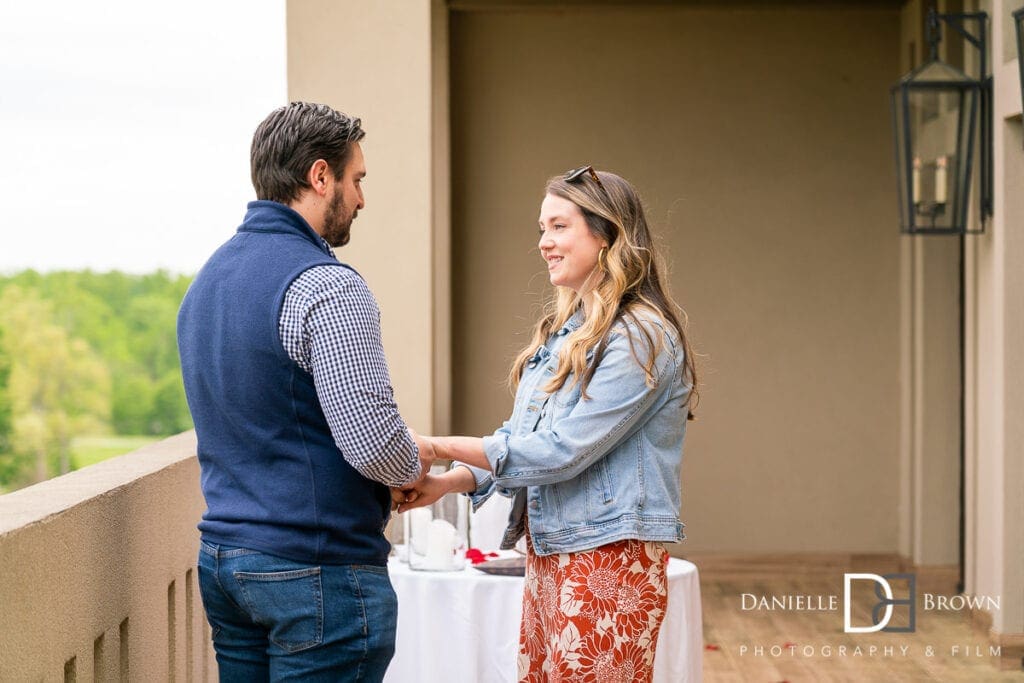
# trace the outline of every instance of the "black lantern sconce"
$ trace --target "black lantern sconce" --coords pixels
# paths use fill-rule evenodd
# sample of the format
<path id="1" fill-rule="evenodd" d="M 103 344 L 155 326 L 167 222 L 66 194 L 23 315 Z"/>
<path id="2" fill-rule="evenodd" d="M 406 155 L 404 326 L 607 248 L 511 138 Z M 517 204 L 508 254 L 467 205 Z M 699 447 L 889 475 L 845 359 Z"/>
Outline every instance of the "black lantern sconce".
<path id="1" fill-rule="evenodd" d="M 1024 7 L 1012 12 L 1012 15 L 1016 29 L 1016 39 L 1018 60 L 1022 100 L 1022 110 L 1024 110 Z"/>
<path id="2" fill-rule="evenodd" d="M 913 234 L 961 234 L 984 231 L 985 217 L 992 215 L 992 147 L 991 104 L 992 82 L 987 73 L 987 13 L 937 14 L 933 8 L 928 14 L 926 30 L 930 53 L 929 61 L 905 76 L 891 90 L 902 232 Z M 979 50 L 979 77 L 975 79 L 937 58 L 943 22 Z M 976 129 L 979 148 L 981 228 L 968 230 L 967 210 L 969 203 Z M 976 23 L 977 33 L 970 33 L 963 27 L 968 20 Z"/>

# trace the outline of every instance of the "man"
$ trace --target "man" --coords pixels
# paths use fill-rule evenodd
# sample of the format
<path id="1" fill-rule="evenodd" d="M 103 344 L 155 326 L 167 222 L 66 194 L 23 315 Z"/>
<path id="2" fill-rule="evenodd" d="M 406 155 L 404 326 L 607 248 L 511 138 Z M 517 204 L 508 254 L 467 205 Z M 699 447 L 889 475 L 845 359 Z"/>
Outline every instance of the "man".
<path id="1" fill-rule="evenodd" d="M 199 582 L 223 681 L 298 680 L 308 681 L 381 680 L 394 651 L 397 604 L 386 570 L 389 545 L 382 533 L 392 507 L 389 490 L 415 482 L 431 459 L 429 447 L 408 431 L 397 409 L 382 348 L 377 303 L 359 274 L 334 258 L 332 248 L 348 243 L 351 223 L 365 203 L 361 186 L 365 173 L 360 122 L 325 105 L 296 102 L 272 112 L 255 131 L 251 152 L 251 174 L 258 201 L 252 202 L 238 231 L 203 266 L 185 297 L 178 316 L 178 339 L 185 389 L 197 433 L 202 489 L 208 506 L 200 524 Z"/>

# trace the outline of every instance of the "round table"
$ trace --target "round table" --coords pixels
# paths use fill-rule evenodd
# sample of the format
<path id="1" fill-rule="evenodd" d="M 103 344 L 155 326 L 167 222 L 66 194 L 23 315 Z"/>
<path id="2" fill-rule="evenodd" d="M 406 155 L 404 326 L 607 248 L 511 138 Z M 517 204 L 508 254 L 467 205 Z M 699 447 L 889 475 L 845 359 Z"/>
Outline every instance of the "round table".
<path id="1" fill-rule="evenodd" d="M 396 653 L 384 680 L 390 683 L 495 683 L 516 680 L 516 666 L 523 587 L 523 578 L 488 575 L 469 566 L 457 572 L 412 571 L 405 562 L 391 558 L 389 570 L 399 603 Z M 654 681 L 658 683 L 698 682 L 702 677 L 702 628 L 699 578 L 696 566 L 687 561 L 671 558 L 668 568 L 669 594 L 667 612 L 660 632 L 655 662 Z"/>

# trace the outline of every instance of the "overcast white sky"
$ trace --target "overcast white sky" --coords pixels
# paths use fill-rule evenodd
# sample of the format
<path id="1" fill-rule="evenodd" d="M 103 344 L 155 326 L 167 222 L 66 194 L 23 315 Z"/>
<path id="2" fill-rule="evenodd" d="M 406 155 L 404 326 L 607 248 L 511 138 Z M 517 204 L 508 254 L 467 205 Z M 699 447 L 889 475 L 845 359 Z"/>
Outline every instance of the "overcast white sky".
<path id="1" fill-rule="evenodd" d="M 194 273 L 216 246 L 232 234 L 254 192 L 249 181 L 248 150 L 253 130 L 268 112 L 286 102 L 285 0 L 177 0 L 173 4 L 132 0 L 48 0 L 44 2 L 15 1 L 0 3 L 0 222 L 0 273 L 30 268 L 49 270 L 65 268 L 146 272 L 161 268 Z"/>

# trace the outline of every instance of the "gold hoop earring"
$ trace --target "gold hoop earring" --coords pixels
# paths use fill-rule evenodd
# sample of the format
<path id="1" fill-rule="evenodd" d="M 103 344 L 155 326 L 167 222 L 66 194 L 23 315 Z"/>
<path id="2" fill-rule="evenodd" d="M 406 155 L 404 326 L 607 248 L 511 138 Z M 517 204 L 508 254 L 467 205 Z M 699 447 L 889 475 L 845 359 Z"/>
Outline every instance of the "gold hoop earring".
<path id="1" fill-rule="evenodd" d="M 598 257 L 598 265 L 602 271 L 607 270 L 607 257 L 608 247 L 602 247 L 599 252 Z"/>

